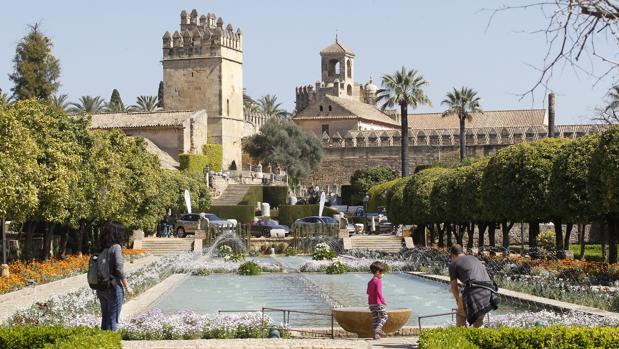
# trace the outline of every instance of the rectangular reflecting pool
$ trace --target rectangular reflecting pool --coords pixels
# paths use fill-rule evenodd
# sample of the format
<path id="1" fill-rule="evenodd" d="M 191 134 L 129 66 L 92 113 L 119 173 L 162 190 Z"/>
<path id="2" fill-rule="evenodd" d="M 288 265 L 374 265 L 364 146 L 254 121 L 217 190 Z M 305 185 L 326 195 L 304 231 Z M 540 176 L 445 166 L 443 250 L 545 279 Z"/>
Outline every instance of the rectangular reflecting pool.
<path id="1" fill-rule="evenodd" d="M 182 310 L 191 310 L 201 313 L 216 313 L 220 311 L 259 310 L 264 307 L 327 313 L 335 306 L 355 307 L 367 305 L 366 286 L 372 274 L 366 273 L 350 273 L 338 275 L 330 275 L 314 273 L 274 273 L 255 276 L 242 276 L 231 274 L 216 274 L 208 276 L 191 276 L 161 296 L 151 307 L 170 313 Z M 383 280 L 383 291 L 389 308 L 410 308 L 414 311 L 407 325 L 417 326 L 417 316 L 450 312 L 455 304 L 448 285 L 401 273 L 387 273 Z M 317 327 L 330 326 L 330 318 L 292 313 L 290 319 L 290 327 Z M 531 310 L 526 305 L 510 304 L 504 301 L 499 310 L 493 314 Z M 451 316 L 425 319 L 423 325 L 441 325 L 453 323 Z M 270 313 L 275 322 L 282 322 L 282 313 Z"/>

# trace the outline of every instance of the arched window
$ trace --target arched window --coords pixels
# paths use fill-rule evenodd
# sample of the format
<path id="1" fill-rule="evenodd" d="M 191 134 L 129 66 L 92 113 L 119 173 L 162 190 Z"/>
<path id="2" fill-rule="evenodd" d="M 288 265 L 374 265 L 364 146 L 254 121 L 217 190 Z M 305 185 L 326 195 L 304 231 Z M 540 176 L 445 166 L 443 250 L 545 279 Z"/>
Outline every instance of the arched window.
<path id="1" fill-rule="evenodd" d="M 348 59 L 347 62 L 347 77 L 350 78 L 352 77 L 352 63 L 350 59 Z"/>
<path id="2" fill-rule="evenodd" d="M 330 104 L 328 107 L 329 112 L 330 111 L 332 111 L 332 107 Z"/>
<path id="3" fill-rule="evenodd" d="M 332 76 L 339 75 L 340 73 L 340 63 L 338 59 L 332 59 L 328 61 L 328 65 L 327 70 L 328 76 Z"/>
<path id="4" fill-rule="evenodd" d="M 349 84 L 347 87 L 347 94 L 348 96 L 352 96 L 352 85 Z"/>
<path id="5" fill-rule="evenodd" d="M 230 114 L 230 102 L 228 98 L 226 101 L 226 115 L 229 116 Z"/>
<path id="6" fill-rule="evenodd" d="M 319 108 L 322 113 L 323 110 L 323 106 L 321 105 L 320 104 Z"/>

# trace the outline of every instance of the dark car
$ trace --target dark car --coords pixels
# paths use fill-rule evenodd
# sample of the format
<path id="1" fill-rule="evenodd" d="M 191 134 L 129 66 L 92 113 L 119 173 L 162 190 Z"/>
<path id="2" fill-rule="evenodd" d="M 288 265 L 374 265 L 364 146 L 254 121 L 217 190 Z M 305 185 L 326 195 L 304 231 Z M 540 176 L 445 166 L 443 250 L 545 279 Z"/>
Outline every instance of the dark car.
<path id="1" fill-rule="evenodd" d="M 280 225 L 278 221 L 271 219 L 261 219 L 251 224 L 251 235 L 255 237 L 271 237 L 271 231 L 276 229 L 284 231 L 286 237 L 290 232 L 289 227 L 284 225 Z"/>
<path id="2" fill-rule="evenodd" d="M 298 224 L 301 223 L 313 223 L 334 224 L 338 224 L 337 220 L 335 218 L 324 216 L 311 216 L 307 217 L 303 217 L 298 219 L 294 222 Z"/>

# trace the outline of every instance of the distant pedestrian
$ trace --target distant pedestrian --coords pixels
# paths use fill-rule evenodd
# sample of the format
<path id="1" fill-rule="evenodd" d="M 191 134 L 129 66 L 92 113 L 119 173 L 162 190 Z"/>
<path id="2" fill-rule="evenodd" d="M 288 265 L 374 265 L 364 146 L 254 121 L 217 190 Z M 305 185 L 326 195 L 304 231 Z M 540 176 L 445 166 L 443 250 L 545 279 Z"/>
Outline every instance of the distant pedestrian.
<path id="1" fill-rule="evenodd" d="M 121 309 L 124 299 L 125 292 L 133 296 L 133 291 L 129 285 L 124 272 L 124 260 L 121 245 L 125 232 L 123 225 L 117 222 L 107 222 L 103 227 L 100 238 L 100 245 L 101 249 L 97 265 L 100 273 L 109 284 L 104 290 L 97 290 L 97 295 L 100 301 L 102 315 L 101 330 L 117 331 Z"/>
<path id="2" fill-rule="evenodd" d="M 379 339 L 383 336 L 387 336 L 382 329 L 388 319 L 388 316 L 386 308 L 386 303 L 382 293 L 382 281 L 385 271 L 385 264 L 379 261 L 375 261 L 370 265 L 370 269 L 373 275 L 367 286 L 368 302 L 372 317 L 372 325 L 374 332 L 374 339 Z"/>
<path id="3" fill-rule="evenodd" d="M 457 303 L 456 321 L 456 325 L 460 327 L 464 327 L 468 321 L 470 326 L 479 327 L 483 326 L 483 319 L 487 313 L 498 308 L 499 300 L 496 284 L 491 279 L 485 267 L 476 257 L 463 254 L 462 245 L 456 244 L 451 246 L 449 250 L 451 261 L 449 265 L 449 274 L 451 282 L 451 291 Z M 458 280 L 465 286 L 461 295 L 458 286 Z"/>

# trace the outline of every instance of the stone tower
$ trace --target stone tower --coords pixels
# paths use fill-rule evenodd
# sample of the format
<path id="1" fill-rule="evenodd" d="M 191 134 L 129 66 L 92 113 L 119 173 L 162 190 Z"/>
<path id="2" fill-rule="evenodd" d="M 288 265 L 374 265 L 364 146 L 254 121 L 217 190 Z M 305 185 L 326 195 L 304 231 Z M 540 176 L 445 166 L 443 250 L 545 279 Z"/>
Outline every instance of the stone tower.
<path id="1" fill-rule="evenodd" d="M 243 134 L 243 37 L 240 29 L 234 30 L 231 23 L 224 27 L 224 20 L 211 13 L 198 17 L 198 13 L 195 9 L 189 14 L 183 10 L 180 16 L 180 30 L 173 33 L 166 32 L 163 37 L 163 74 L 165 109 L 169 111 L 180 110 L 206 110 L 208 115 L 208 133 L 213 143 L 222 144 L 224 153 L 223 165 L 226 169 L 234 160 L 239 168 L 241 164 L 241 138 Z"/>
<path id="2" fill-rule="evenodd" d="M 331 84 L 334 86 L 338 97 L 342 97 L 347 96 L 352 97 L 354 88 L 354 61 L 355 55 L 352 51 L 345 48 L 340 44 L 336 35 L 336 42 L 320 51 L 321 61 L 321 72 L 322 82 L 327 86 Z"/>

